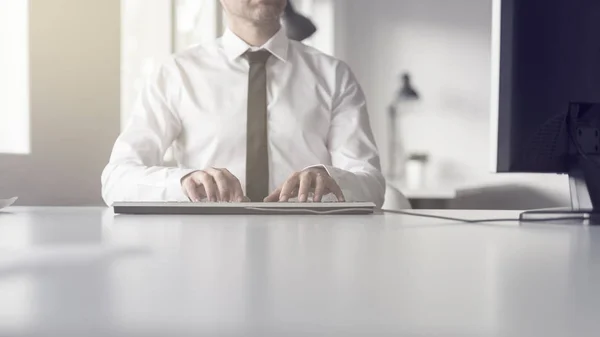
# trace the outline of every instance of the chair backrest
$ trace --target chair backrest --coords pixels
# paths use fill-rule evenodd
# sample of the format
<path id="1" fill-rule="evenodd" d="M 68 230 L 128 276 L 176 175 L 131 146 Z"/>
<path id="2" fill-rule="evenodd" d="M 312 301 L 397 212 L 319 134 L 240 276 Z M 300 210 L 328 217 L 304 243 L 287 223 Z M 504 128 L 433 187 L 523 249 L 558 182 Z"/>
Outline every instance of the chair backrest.
<path id="1" fill-rule="evenodd" d="M 412 207 L 410 203 L 406 197 L 396 188 L 388 184 L 386 187 L 385 199 L 383 209 L 392 210 L 400 210 L 411 209 Z"/>
<path id="2" fill-rule="evenodd" d="M 570 201 L 568 193 L 568 187 L 564 186 L 564 191 L 556 191 L 540 188 L 536 186 L 528 186 L 524 184 L 518 184 L 512 183 L 512 184 L 482 186 L 481 187 L 465 188 L 458 191 L 457 196 L 454 200 L 450 202 L 449 208 L 456 209 L 472 209 L 495 210 L 520 210 L 570 207 Z"/>

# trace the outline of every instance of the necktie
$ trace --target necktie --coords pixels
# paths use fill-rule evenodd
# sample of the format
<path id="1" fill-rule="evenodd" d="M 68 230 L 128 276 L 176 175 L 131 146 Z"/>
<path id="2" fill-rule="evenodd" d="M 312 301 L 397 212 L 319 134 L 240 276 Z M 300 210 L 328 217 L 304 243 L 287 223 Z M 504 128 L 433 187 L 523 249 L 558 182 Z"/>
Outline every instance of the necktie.
<path id="1" fill-rule="evenodd" d="M 247 126 L 247 144 L 246 167 L 246 195 L 253 202 L 262 202 L 269 194 L 269 170 L 268 147 L 267 120 L 267 86 L 266 63 L 271 55 L 270 51 L 263 50 L 255 52 L 247 52 L 246 57 L 250 65 L 248 89 Z"/>

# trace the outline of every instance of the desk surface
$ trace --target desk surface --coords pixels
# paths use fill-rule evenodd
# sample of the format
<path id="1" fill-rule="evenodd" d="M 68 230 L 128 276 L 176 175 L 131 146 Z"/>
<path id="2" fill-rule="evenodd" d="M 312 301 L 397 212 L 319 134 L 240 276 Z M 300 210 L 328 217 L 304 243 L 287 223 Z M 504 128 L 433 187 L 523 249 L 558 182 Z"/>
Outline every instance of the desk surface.
<path id="1" fill-rule="evenodd" d="M 0 214 L 0 335 L 97 336 L 509 336 L 597 336 L 600 328 L 600 229 L 575 226 L 496 224 L 473 225 L 395 215 L 343 216 L 114 216 L 110 210 L 95 208 L 12 208 Z M 475 218 L 517 216 L 516 212 L 488 212 L 442 211 L 438 214 Z"/>

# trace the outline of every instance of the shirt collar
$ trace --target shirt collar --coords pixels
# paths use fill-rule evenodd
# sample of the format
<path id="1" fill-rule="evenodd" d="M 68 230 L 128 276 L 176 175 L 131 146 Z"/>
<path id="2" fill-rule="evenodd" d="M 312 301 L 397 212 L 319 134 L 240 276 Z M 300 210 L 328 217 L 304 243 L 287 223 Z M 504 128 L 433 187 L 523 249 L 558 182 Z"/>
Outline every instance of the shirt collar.
<path id="1" fill-rule="evenodd" d="M 227 29 L 222 38 L 223 46 L 225 53 L 229 60 L 233 61 L 242 55 L 252 47 L 236 35 L 229 29 Z M 268 51 L 283 62 L 287 61 L 289 41 L 283 28 L 282 28 L 270 39 L 262 46 L 258 49 L 264 49 Z"/>

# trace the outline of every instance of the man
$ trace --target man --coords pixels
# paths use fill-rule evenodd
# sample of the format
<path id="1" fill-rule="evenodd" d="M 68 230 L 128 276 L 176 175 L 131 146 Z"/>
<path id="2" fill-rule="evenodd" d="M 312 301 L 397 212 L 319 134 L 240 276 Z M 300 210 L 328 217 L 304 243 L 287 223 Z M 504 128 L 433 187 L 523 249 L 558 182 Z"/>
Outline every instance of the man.
<path id="1" fill-rule="evenodd" d="M 130 122 L 116 142 L 110 161 L 102 175 L 103 198 L 109 205 L 116 201 L 187 201 L 238 202 L 250 199 L 255 202 L 320 201 L 325 197 L 340 201 L 370 201 L 382 206 L 385 189 L 377 150 L 370 127 L 364 94 L 348 67 L 344 63 L 297 42 L 288 40 L 280 25 L 280 18 L 286 5 L 286 0 L 221 0 L 227 15 L 228 28 L 223 37 L 211 44 L 194 47 L 175 56 L 161 67 L 142 92 Z M 178 167 L 164 167 L 163 156 L 172 144 Z"/>

